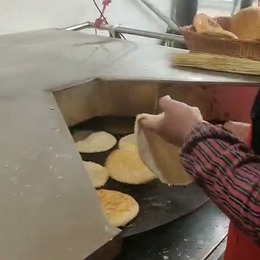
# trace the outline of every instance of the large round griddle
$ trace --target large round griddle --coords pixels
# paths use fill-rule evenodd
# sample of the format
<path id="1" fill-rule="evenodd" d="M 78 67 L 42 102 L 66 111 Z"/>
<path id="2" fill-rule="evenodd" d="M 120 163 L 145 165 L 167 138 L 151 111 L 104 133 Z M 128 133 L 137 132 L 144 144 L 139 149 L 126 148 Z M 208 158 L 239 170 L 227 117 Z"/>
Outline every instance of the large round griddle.
<path id="1" fill-rule="evenodd" d="M 175 220 L 195 210 L 208 201 L 207 197 L 197 185 L 193 184 L 183 187 L 169 187 L 163 184 L 159 180 L 155 180 L 148 184 L 139 186 L 125 185 L 110 179 L 106 184 L 104 188 L 116 190 L 131 195 L 139 203 L 140 211 L 137 217 L 127 226 L 123 229 L 122 234 L 124 237 L 133 235 L 147 231 Z"/>
<path id="2" fill-rule="evenodd" d="M 122 230 L 122 236 L 125 237 L 138 234 L 168 223 L 194 211 L 208 201 L 208 198 L 200 188 L 194 184 L 191 184 L 187 186 L 179 186 L 169 187 L 158 180 L 153 181 L 144 185 L 129 185 L 118 182 L 110 178 L 103 188 L 107 189 L 116 190 L 131 195 L 139 203 L 140 211 L 136 218 Z M 119 119 L 107 118 L 105 120 L 102 118 L 94 118 L 71 129 L 72 134 L 76 131 L 100 131 L 104 130 L 104 122 L 112 121 L 114 120 L 118 123 Z M 108 156 L 116 147 L 104 153 L 86 154 L 81 154 L 83 161 L 92 161 L 104 165 Z M 133 130 L 134 119 L 130 118 L 129 119 L 123 118 L 122 120 L 125 124 L 129 124 Z M 124 134 L 114 134 L 118 141 Z"/>

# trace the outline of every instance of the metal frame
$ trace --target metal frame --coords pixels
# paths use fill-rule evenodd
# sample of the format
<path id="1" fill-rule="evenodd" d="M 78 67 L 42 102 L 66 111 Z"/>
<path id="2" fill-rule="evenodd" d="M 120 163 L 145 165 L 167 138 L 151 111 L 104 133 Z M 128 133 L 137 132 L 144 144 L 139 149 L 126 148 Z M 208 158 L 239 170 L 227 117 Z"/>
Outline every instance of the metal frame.
<path id="1" fill-rule="evenodd" d="M 145 5 L 163 21 L 164 21 L 175 34 L 169 33 L 160 33 L 149 31 L 130 28 L 119 26 L 106 25 L 102 25 L 98 28 L 96 28 L 95 23 L 93 22 L 87 21 L 87 22 L 75 25 L 65 28 L 63 29 L 70 31 L 78 31 L 89 28 L 94 28 L 96 29 L 109 31 L 113 36 L 116 33 L 120 33 L 133 35 L 145 37 L 150 38 L 154 38 L 162 40 L 163 42 L 168 41 L 172 41 L 183 44 L 185 43 L 183 36 L 180 35 L 180 30 L 178 26 L 169 18 L 165 15 L 157 8 L 147 0 L 141 0 Z"/>
<path id="2" fill-rule="evenodd" d="M 103 25 L 98 29 L 108 31 L 113 35 L 116 33 L 120 33 L 138 36 L 150 38 L 161 39 L 160 45 L 165 45 L 167 42 L 167 46 L 175 47 L 179 47 L 183 48 L 185 43 L 183 36 L 179 35 L 180 31 L 179 26 L 183 26 L 189 24 L 191 24 L 193 19 L 197 12 L 198 0 L 172 0 L 172 5 L 170 13 L 170 19 L 165 15 L 157 8 L 147 0 L 141 0 L 144 4 L 162 20 L 168 25 L 166 33 L 160 33 L 144 30 L 135 29 L 121 26 Z M 63 29 L 70 31 L 78 31 L 90 28 L 96 28 L 94 22 L 88 21 L 87 22 L 79 24 L 74 25 Z M 241 0 L 239 8 L 240 9 L 247 7 L 253 4 L 253 0 Z M 233 15 L 238 8 L 239 0 L 234 0 L 234 6 L 232 12 Z M 185 9 L 185 15 L 183 14 Z"/>
<path id="3" fill-rule="evenodd" d="M 190 24 L 192 24 L 193 19 L 197 12 L 198 0 L 172 0 L 172 4 L 170 14 L 170 19 L 174 21 L 179 27 Z M 171 47 L 181 48 L 184 49 L 186 48 L 185 44 L 181 44 L 175 41 L 161 41 L 160 45 L 165 45 Z M 172 29 L 168 27 L 166 32 L 169 33 L 174 33 Z M 179 11 L 184 11 L 179 13 Z"/>
<path id="4" fill-rule="evenodd" d="M 150 38 L 154 38 L 158 39 L 165 40 L 175 41 L 180 43 L 184 43 L 184 39 L 183 36 L 166 33 L 160 33 L 143 30 L 134 29 L 120 26 L 103 25 L 97 29 L 102 30 L 109 31 L 113 36 L 113 32 L 114 32 L 133 35 L 146 37 Z M 75 25 L 65 28 L 64 29 L 68 31 L 78 31 L 83 30 L 89 28 L 95 28 L 95 23 L 93 22 L 86 22 L 79 24 Z"/>

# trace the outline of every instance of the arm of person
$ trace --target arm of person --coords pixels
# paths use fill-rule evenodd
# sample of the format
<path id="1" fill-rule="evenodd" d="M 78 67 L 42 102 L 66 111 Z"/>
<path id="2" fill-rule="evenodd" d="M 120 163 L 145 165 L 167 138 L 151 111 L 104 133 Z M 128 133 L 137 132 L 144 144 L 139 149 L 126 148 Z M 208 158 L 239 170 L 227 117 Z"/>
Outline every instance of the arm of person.
<path id="1" fill-rule="evenodd" d="M 232 135 L 229 131 L 224 128 L 211 125 L 207 123 L 198 123 L 190 132 L 183 146 L 181 154 L 181 161 L 187 172 L 192 175 L 195 180 L 204 190 L 208 195 L 218 206 L 234 223 L 238 227 L 252 237 L 255 241 L 260 242 L 260 157 L 256 155 L 247 145 Z"/>

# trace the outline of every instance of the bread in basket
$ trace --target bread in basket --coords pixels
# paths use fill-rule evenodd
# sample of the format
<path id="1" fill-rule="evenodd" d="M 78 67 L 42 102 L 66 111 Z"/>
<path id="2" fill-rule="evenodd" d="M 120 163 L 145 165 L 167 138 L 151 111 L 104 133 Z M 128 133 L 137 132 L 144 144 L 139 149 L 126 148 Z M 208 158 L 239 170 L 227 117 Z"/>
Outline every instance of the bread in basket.
<path id="1" fill-rule="evenodd" d="M 230 37 L 224 37 L 206 34 L 197 32 L 197 31 L 193 25 L 182 27 L 181 29 L 184 36 L 187 47 L 192 52 L 208 53 L 221 55 L 225 55 L 235 57 L 245 58 L 260 61 L 260 7 L 249 7 L 238 12 L 235 16 L 231 17 L 220 17 L 214 18 L 214 21 L 218 23 L 223 29 L 236 34 L 238 36 L 238 39 Z"/>

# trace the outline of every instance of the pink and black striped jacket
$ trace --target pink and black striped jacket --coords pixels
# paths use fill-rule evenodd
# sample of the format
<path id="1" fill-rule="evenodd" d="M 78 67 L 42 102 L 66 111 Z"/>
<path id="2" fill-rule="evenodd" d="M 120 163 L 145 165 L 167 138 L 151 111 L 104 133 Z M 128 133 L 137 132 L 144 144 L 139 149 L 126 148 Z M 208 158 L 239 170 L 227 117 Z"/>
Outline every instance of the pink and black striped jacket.
<path id="1" fill-rule="evenodd" d="M 221 127 L 215 126 L 205 123 L 200 123 L 191 130 L 182 149 L 181 156 L 181 161 L 187 172 L 192 175 L 195 180 L 204 190 L 207 194 L 218 206 L 233 222 L 236 226 L 252 237 L 256 242 L 260 243 L 260 156 L 255 155 L 251 148 L 240 141 L 228 131 Z"/>

